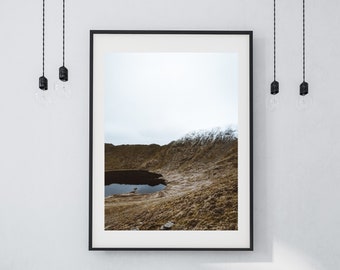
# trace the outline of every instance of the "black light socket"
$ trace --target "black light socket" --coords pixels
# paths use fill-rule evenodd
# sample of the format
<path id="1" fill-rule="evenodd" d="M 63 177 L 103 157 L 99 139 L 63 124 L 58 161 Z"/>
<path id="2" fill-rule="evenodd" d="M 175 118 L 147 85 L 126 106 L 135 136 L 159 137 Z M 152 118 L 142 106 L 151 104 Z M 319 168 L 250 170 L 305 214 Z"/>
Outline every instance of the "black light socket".
<path id="1" fill-rule="evenodd" d="M 65 82 L 68 81 L 68 69 L 64 66 L 63 66 L 59 68 L 59 78 L 60 80 Z"/>
<path id="2" fill-rule="evenodd" d="M 48 81 L 46 77 L 42 76 L 39 78 L 39 88 L 42 90 L 48 90 Z"/>
<path id="3" fill-rule="evenodd" d="M 271 94 L 274 95 L 278 94 L 279 92 L 279 82 L 275 81 L 274 80 L 271 84 Z"/>
<path id="4" fill-rule="evenodd" d="M 303 96 L 307 95 L 308 93 L 308 84 L 307 82 L 303 82 L 302 84 L 301 82 L 300 89 L 300 95 Z"/>

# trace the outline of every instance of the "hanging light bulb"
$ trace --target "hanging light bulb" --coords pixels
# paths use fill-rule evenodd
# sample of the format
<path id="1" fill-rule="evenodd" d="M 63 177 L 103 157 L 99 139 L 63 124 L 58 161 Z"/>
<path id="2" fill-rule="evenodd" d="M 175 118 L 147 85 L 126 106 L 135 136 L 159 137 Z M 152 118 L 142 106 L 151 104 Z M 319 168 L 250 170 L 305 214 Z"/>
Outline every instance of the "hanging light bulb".
<path id="1" fill-rule="evenodd" d="M 299 95 L 297 105 L 299 110 L 304 110 L 308 109 L 311 105 L 312 103 L 312 99 L 309 93 L 309 86 L 307 82 L 305 81 L 306 65 L 305 48 L 306 50 L 305 41 L 305 0 L 303 0 L 303 81 L 300 85 L 299 91 Z"/>
<path id="2" fill-rule="evenodd" d="M 48 80 L 45 76 L 44 70 L 45 68 L 45 0 L 43 0 L 42 15 L 42 32 L 43 36 L 42 53 L 42 75 L 39 79 L 39 89 L 36 90 L 35 94 L 35 98 L 38 103 L 43 105 L 47 105 L 51 103 L 52 99 L 50 94 L 48 90 Z"/>
<path id="3" fill-rule="evenodd" d="M 270 111 L 274 111 L 279 105 L 279 99 L 278 95 L 279 91 L 279 84 L 278 82 L 274 80 L 271 84 L 271 94 L 267 99 L 267 107 Z"/>
<path id="4" fill-rule="evenodd" d="M 274 26 L 274 30 L 273 34 L 274 40 L 274 47 L 273 45 L 274 53 L 273 59 L 274 75 L 274 80 L 271 84 L 270 89 L 270 95 L 267 99 L 266 104 L 267 108 L 271 111 L 275 110 L 278 106 L 279 104 L 279 100 L 278 96 L 279 92 L 279 83 L 280 82 L 276 81 L 276 0 L 274 0 L 274 20 L 273 18 Z"/>
<path id="5" fill-rule="evenodd" d="M 68 80 L 68 70 L 65 66 L 65 0 L 63 0 L 63 64 L 59 69 L 59 81 L 56 82 L 55 85 L 56 94 L 59 96 L 63 97 L 67 97 L 70 95 L 69 90 L 69 88 L 67 84 Z"/>
<path id="6" fill-rule="evenodd" d="M 308 83 L 304 81 L 300 85 L 300 90 L 298 98 L 297 105 L 299 110 L 306 110 L 311 106 L 313 101 L 311 96 L 309 93 L 308 87 Z"/>
<path id="7" fill-rule="evenodd" d="M 59 81 L 56 82 L 54 86 L 56 92 L 56 96 L 57 95 L 61 97 L 69 97 L 70 95 L 68 84 L 68 71 L 66 67 L 64 66 L 63 66 L 59 68 Z"/>
<path id="8" fill-rule="evenodd" d="M 298 99 L 297 104 L 298 109 L 302 111 L 306 110 L 310 108 L 313 102 L 311 95 L 310 94 L 308 95 L 303 96 L 299 95 Z"/>
<path id="9" fill-rule="evenodd" d="M 53 98 L 52 99 L 52 94 L 50 90 L 49 91 L 45 91 L 37 90 L 35 93 L 35 99 L 37 103 L 43 106 L 48 106 L 46 105 L 52 104 Z"/>

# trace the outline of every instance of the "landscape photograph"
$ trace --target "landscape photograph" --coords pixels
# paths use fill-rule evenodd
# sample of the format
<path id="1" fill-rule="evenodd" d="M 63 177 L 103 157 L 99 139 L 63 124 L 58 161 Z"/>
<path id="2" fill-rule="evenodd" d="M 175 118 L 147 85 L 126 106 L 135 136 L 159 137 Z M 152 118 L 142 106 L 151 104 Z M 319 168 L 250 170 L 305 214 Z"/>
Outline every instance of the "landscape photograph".
<path id="1" fill-rule="evenodd" d="M 238 55 L 234 53 L 180 53 L 174 52 L 130 53 L 110 53 L 105 56 L 104 125 L 104 136 L 105 184 L 103 188 L 105 204 L 105 231 L 130 230 L 219 231 L 238 231 L 238 68 Z"/>

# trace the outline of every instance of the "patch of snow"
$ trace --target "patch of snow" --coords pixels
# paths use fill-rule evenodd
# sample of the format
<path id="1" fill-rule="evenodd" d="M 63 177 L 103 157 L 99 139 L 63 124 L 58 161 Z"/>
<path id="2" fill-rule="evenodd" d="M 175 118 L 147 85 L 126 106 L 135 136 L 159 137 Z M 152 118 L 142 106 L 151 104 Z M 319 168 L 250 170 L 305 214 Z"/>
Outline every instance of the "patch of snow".
<path id="1" fill-rule="evenodd" d="M 187 134 L 183 137 L 176 141 L 175 140 L 175 144 L 191 143 L 192 145 L 197 144 L 203 145 L 204 144 L 213 142 L 218 141 L 231 141 L 237 139 L 238 135 L 237 130 L 230 127 L 226 128 L 227 129 L 222 129 L 218 127 L 219 128 L 214 128 L 210 130 L 200 130 L 191 132 Z"/>

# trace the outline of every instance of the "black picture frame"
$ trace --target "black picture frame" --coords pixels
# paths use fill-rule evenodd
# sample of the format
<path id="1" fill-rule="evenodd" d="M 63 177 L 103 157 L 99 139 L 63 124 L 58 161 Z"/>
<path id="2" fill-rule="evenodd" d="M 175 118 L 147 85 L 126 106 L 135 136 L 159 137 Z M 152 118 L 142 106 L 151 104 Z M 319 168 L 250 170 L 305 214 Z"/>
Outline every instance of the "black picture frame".
<path id="1" fill-rule="evenodd" d="M 203 250 L 226 251 L 253 251 L 253 31 L 230 31 L 172 30 L 161 31 L 147 30 L 90 30 L 90 75 L 89 86 L 90 84 L 89 98 L 90 102 L 89 107 L 89 246 L 89 250 Z M 241 118 L 247 120 L 242 124 L 247 134 L 242 134 L 243 141 L 242 146 L 247 154 L 241 158 L 247 168 L 246 179 L 242 179 L 245 192 L 246 202 L 244 205 L 246 212 L 243 216 L 247 216 L 244 226 L 246 228 L 240 238 L 246 242 L 237 245 L 220 243 L 215 245 L 207 241 L 199 243 L 182 243 L 178 245 L 173 242 L 169 243 L 151 245 L 147 243 L 143 243 L 143 239 L 149 239 L 153 237 L 152 232 L 147 232 L 147 238 L 141 237 L 141 242 L 124 244 L 119 236 L 118 245 L 115 236 L 103 244 L 97 239 L 105 237 L 105 228 L 96 225 L 99 219 L 97 213 L 104 210 L 103 201 L 98 203 L 102 198 L 98 199 L 97 192 L 99 185 L 97 181 L 99 174 L 104 176 L 104 172 L 97 172 L 104 168 L 102 164 L 98 165 L 98 156 L 102 155 L 103 151 L 98 151 L 98 143 L 96 138 L 101 137 L 96 134 L 98 130 L 98 120 L 102 116 L 98 116 L 98 110 L 101 103 L 96 102 L 103 97 L 98 98 L 98 66 L 98 51 L 106 46 L 110 51 L 110 42 L 116 43 L 117 37 L 123 39 L 119 41 L 124 45 L 124 37 L 132 37 L 132 40 L 136 41 L 133 46 L 132 51 L 138 47 L 138 38 L 134 40 L 134 37 L 144 37 L 143 42 L 153 44 L 153 38 L 157 37 L 157 41 L 162 40 L 158 37 L 166 37 L 176 43 L 176 38 L 180 39 L 183 37 L 194 37 L 204 42 L 214 36 L 218 42 L 220 37 L 224 38 L 221 46 L 223 46 L 230 36 L 233 43 L 239 41 L 242 48 L 239 52 L 245 64 L 243 68 L 246 74 L 246 84 L 243 89 L 244 93 L 238 95 L 245 97 L 244 104 L 239 102 L 240 110 L 243 113 Z M 141 232 L 132 232 L 121 230 L 117 230 L 115 235 L 122 234 L 126 235 L 132 233 L 138 237 Z M 204 234 L 205 232 L 197 231 L 195 237 L 200 233 Z M 171 232 L 159 232 L 163 234 L 168 234 Z M 240 167 L 240 156 L 237 160 Z M 228 237 L 225 235 L 225 241 L 228 242 Z M 220 234 L 224 237 L 223 230 Z M 213 44 L 211 41 L 206 44 Z M 115 51 L 116 47 L 111 49 Z M 114 38 L 110 41 L 110 37 Z M 99 209 L 96 205 L 100 205 Z M 155 237 L 159 237 L 158 233 Z M 207 235 L 206 239 L 210 239 Z"/>

